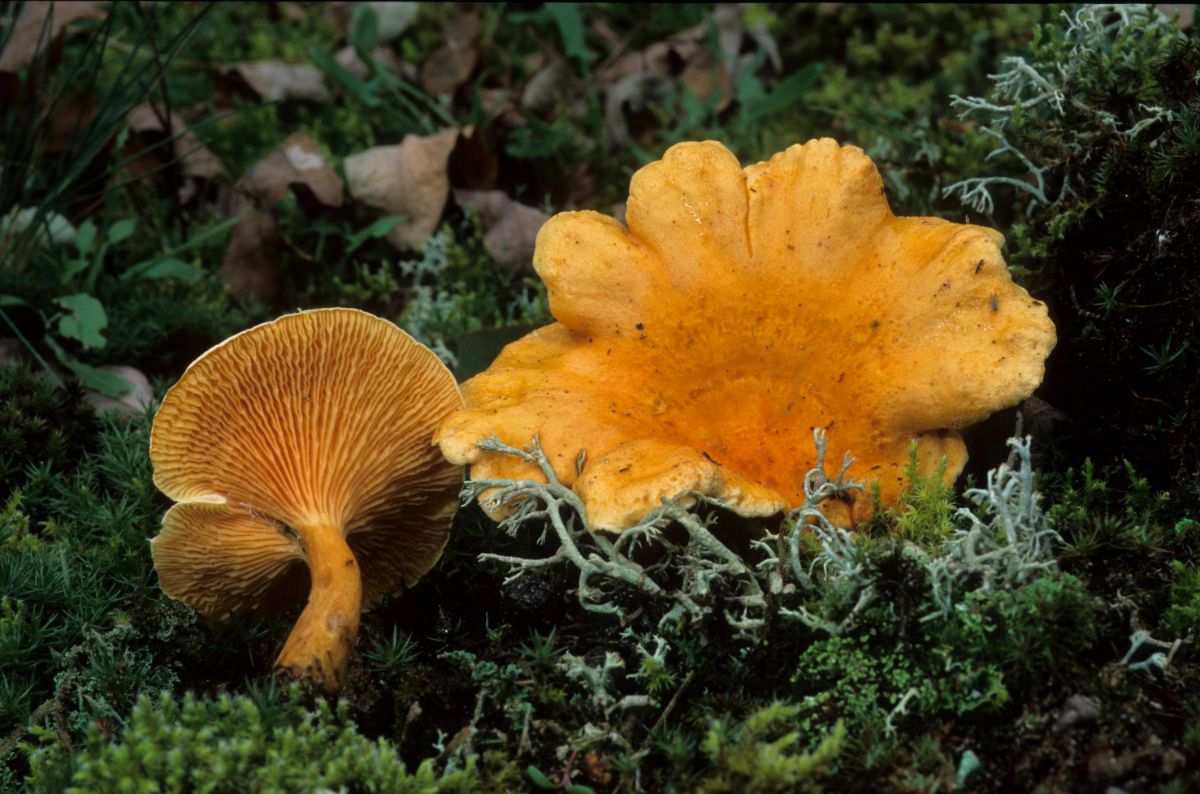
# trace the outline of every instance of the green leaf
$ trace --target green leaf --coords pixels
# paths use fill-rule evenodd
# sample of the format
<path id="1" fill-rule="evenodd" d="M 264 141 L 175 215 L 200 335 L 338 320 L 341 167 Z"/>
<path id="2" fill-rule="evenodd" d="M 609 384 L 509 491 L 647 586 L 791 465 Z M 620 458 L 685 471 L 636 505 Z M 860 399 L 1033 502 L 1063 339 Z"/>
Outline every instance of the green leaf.
<path id="1" fill-rule="evenodd" d="M 86 348 L 102 348 L 107 343 L 102 333 L 108 322 L 106 313 L 102 304 L 92 296 L 85 293 L 79 293 L 55 299 L 55 303 L 69 313 L 62 316 L 59 321 L 59 332 L 62 336 L 80 341 Z"/>
<path id="2" fill-rule="evenodd" d="M 74 359 L 68 359 L 64 363 L 79 379 L 87 388 L 97 391 L 106 396 L 117 399 L 125 395 L 131 388 L 128 383 L 115 374 L 96 368 Z"/>
<path id="3" fill-rule="evenodd" d="M 347 254 L 352 253 L 369 240 L 382 238 L 388 234 L 400 223 L 406 220 L 406 216 L 386 216 L 375 221 L 365 228 L 357 232 L 348 239 Z"/>
<path id="4" fill-rule="evenodd" d="M 91 263 L 87 258 L 80 257 L 67 261 L 63 270 L 61 279 L 63 283 L 69 283 L 79 274 L 88 268 Z"/>
<path id="5" fill-rule="evenodd" d="M 770 115 L 800 105 L 803 97 L 814 86 L 824 70 L 824 63 L 815 62 L 807 65 L 781 81 L 765 96 L 749 105 L 744 114 L 745 123 L 750 124 Z"/>
<path id="6" fill-rule="evenodd" d="M 48 347 L 52 350 L 59 361 L 74 373 L 87 388 L 94 390 L 114 399 L 124 396 L 130 390 L 130 385 L 118 376 L 81 362 L 69 356 L 53 338 L 47 335 L 43 340 Z"/>
<path id="7" fill-rule="evenodd" d="M 110 226 L 107 232 L 107 239 L 110 244 L 116 244 L 132 236 L 136 228 L 136 219 L 124 219 L 116 222 Z"/>
<path id="8" fill-rule="evenodd" d="M 566 790 L 568 794 L 595 794 L 594 790 L 590 787 L 582 784 L 573 784 Z"/>
<path id="9" fill-rule="evenodd" d="M 201 278 L 201 273 L 193 266 L 177 258 L 165 258 L 155 263 L 142 273 L 142 277 L 148 279 L 174 278 L 188 282 L 193 282 Z"/>
<path id="10" fill-rule="evenodd" d="M 91 253 L 94 248 L 97 235 L 97 228 L 93 222 L 89 220 L 81 224 L 77 229 L 74 242 L 77 249 L 84 255 Z"/>
<path id="11" fill-rule="evenodd" d="M 367 52 L 375 48 L 378 42 L 378 20 L 374 9 L 364 4 L 356 6 L 350 33 L 350 42 L 356 50 Z"/>
<path id="12" fill-rule="evenodd" d="M 0 307 L 7 306 L 28 306 L 29 304 L 24 300 L 18 297 L 10 295 L 0 295 Z"/>
<path id="13" fill-rule="evenodd" d="M 585 32 L 579 8 L 578 3 L 549 3 L 544 6 L 545 11 L 552 17 L 557 25 L 563 41 L 565 53 L 569 58 L 573 58 L 584 64 L 590 63 L 596 56 L 588 50 L 585 38 Z"/>
<path id="14" fill-rule="evenodd" d="M 156 257 L 142 261 L 129 267 L 121 274 L 120 278 L 127 281 L 133 278 L 142 276 L 149 270 L 155 267 L 165 259 L 172 258 L 179 254 L 195 248 L 213 238 L 223 234 L 233 226 L 250 215 L 251 211 L 246 211 L 210 225 L 192 234 L 186 242 L 162 252 Z"/>
<path id="15" fill-rule="evenodd" d="M 361 80 L 340 64 L 329 54 L 316 48 L 309 48 L 308 54 L 316 66 L 354 98 L 369 108 L 376 108 L 380 106 L 382 100 L 376 94 L 373 86 Z"/>
<path id="16" fill-rule="evenodd" d="M 535 765 L 529 765 L 526 771 L 529 778 L 537 787 L 548 790 L 560 790 L 561 786 L 555 784 L 543 773 Z"/>

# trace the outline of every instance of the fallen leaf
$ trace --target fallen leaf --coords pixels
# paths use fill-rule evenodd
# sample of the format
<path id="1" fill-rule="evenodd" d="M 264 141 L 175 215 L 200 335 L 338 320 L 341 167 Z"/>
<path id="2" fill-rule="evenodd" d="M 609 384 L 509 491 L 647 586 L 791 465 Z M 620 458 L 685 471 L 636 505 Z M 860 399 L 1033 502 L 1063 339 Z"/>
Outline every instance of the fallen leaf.
<path id="1" fill-rule="evenodd" d="M 499 173 L 499 162 L 486 142 L 482 129 L 468 127 L 463 129 L 449 159 L 448 170 L 451 186 L 475 190 L 489 189 L 495 186 Z"/>
<path id="2" fill-rule="evenodd" d="M 316 142 L 306 134 L 297 132 L 289 136 L 266 158 L 253 166 L 244 178 L 245 186 L 266 206 L 272 206 L 284 197 L 290 188 L 295 191 L 302 203 L 311 206 L 315 203 L 330 208 L 340 207 L 344 203 L 343 186 L 340 177 L 325 161 Z"/>
<path id="3" fill-rule="evenodd" d="M 135 368 L 126 366 L 105 366 L 97 368 L 114 376 L 127 385 L 127 391 L 119 398 L 113 398 L 91 389 L 84 396 L 84 400 L 93 407 L 97 414 L 115 412 L 128 416 L 136 416 L 144 414 L 153 403 L 154 399 L 153 388 L 144 374 Z"/>
<path id="4" fill-rule="evenodd" d="M 421 66 L 421 83 L 426 92 L 434 96 L 452 93 L 469 78 L 475 68 L 478 58 L 475 42 L 480 30 L 479 18 L 471 14 L 457 14 L 443 23 L 443 46 L 436 50 Z"/>
<path id="5" fill-rule="evenodd" d="M 224 169 L 216 156 L 206 148 L 197 136 L 191 132 L 178 114 L 172 114 L 170 120 L 171 145 L 164 148 L 181 161 L 182 174 L 186 177 L 209 180 L 224 174 Z M 133 132 L 149 136 L 158 136 L 167 134 L 163 119 L 150 104 L 143 104 L 133 108 L 127 118 L 127 124 Z"/>
<path id="6" fill-rule="evenodd" d="M 718 37 L 718 48 L 727 72 L 730 78 L 735 76 L 744 35 L 743 20 L 744 10 L 742 4 L 732 3 L 717 3 L 712 13 L 712 19 L 716 22 Z"/>
<path id="7" fill-rule="evenodd" d="M 556 57 L 536 72 L 526 84 L 522 92 L 520 103 L 523 109 L 542 117 L 552 111 L 569 91 L 573 82 L 573 74 L 568 62 Z"/>
<path id="8" fill-rule="evenodd" d="M 55 100 L 49 120 L 45 141 L 45 152 L 57 154 L 70 151 L 78 145 L 83 131 L 87 129 L 96 114 L 94 99 L 86 94 L 77 93 Z"/>
<path id="9" fill-rule="evenodd" d="M 1060 714 L 1052 728 L 1053 733 L 1060 733 L 1078 725 L 1095 721 L 1099 716 L 1100 712 L 1099 707 L 1094 700 L 1084 695 L 1076 694 L 1068 698 L 1060 710 Z"/>
<path id="10" fill-rule="evenodd" d="M 227 74 L 236 75 L 255 93 L 262 98 L 273 101 L 299 100 L 303 101 L 326 102 L 332 97 L 323 82 L 322 73 L 316 67 L 306 64 L 293 64 L 270 60 L 233 64 L 221 71 Z"/>
<path id="11" fill-rule="evenodd" d="M 627 114 L 639 112 L 651 101 L 661 100 L 670 95 L 674 84 L 669 77 L 647 71 L 632 73 L 614 83 L 609 85 L 605 93 L 604 120 L 605 138 L 610 148 L 618 148 L 628 143 L 631 137 Z"/>
<path id="12" fill-rule="evenodd" d="M 15 365 L 27 365 L 32 361 L 25 346 L 19 341 L 13 338 L 0 338 L 0 368 Z"/>
<path id="13" fill-rule="evenodd" d="M 1176 23 L 1180 31 L 1187 31 L 1194 25 L 1195 8 L 1195 4 L 1156 4 L 1155 8 L 1169 18 L 1177 14 Z"/>
<path id="14" fill-rule="evenodd" d="M 55 44 L 63 34 L 68 25 L 83 19 L 104 19 L 108 13 L 98 2 L 60 0 L 56 2 L 24 2 L 17 13 L 10 33 L 0 54 L 0 72 L 17 73 L 30 65 L 45 46 Z"/>
<path id="15" fill-rule="evenodd" d="M 376 14 L 377 38 L 379 42 L 388 42 L 396 38 L 406 30 L 415 19 L 420 9 L 420 4 L 416 2 L 382 2 L 374 1 L 365 4 Z"/>
<path id="16" fill-rule="evenodd" d="M 746 33 L 767 57 L 775 73 L 781 73 L 783 69 L 783 64 L 778 45 L 766 21 L 760 21 L 746 29 Z"/>
<path id="17" fill-rule="evenodd" d="M 721 64 L 717 62 L 711 50 L 704 48 L 697 51 L 697 55 L 690 60 L 680 77 L 682 81 L 702 102 L 706 102 L 719 92 L 720 96 L 716 106 L 718 112 L 725 110 L 733 101 L 733 82 L 728 70 Z"/>
<path id="18" fill-rule="evenodd" d="M 307 18 L 308 12 L 299 2 L 276 2 L 274 5 L 276 10 L 283 19 L 289 22 L 302 22 Z"/>
<path id="19" fill-rule="evenodd" d="M 241 300 L 256 300 L 270 305 L 277 299 L 280 291 L 280 268 L 273 252 L 280 246 L 276 222 L 272 211 L 260 210 L 234 226 L 225 258 L 218 274 L 233 296 Z"/>
<path id="20" fill-rule="evenodd" d="M 719 93 L 720 98 L 716 106 L 718 112 L 725 110 L 734 100 L 734 79 L 744 60 L 740 55 L 743 40 L 748 36 L 766 50 L 769 59 L 778 71 L 778 49 L 767 30 L 757 27 L 747 31 L 743 23 L 744 10 L 740 4 L 715 5 L 712 15 L 717 31 L 717 48 L 713 50 L 708 41 L 710 23 L 706 21 L 678 33 L 664 40 L 652 43 L 642 50 L 625 54 L 599 70 L 597 76 L 600 82 L 607 86 L 605 96 L 605 127 L 610 146 L 623 146 L 630 138 L 628 114 L 637 112 L 649 101 L 661 100 L 670 93 L 676 77 L 702 101 L 708 101 Z"/>
<path id="21" fill-rule="evenodd" d="M 536 236 L 542 225 L 549 219 L 549 215 L 542 210 L 517 202 L 500 190 L 484 191 L 456 190 L 454 196 L 459 205 L 471 208 L 477 213 L 484 233 L 483 243 L 498 266 L 507 272 L 533 275 L 532 258 Z"/>
<path id="22" fill-rule="evenodd" d="M 277 223 L 272 208 L 292 189 L 299 201 L 311 210 L 341 207 L 344 202 L 343 186 L 339 176 L 325 161 L 316 142 L 305 133 L 294 133 L 277 146 L 268 156 L 256 164 L 235 184 L 230 215 L 252 213 L 235 225 L 219 276 L 232 295 L 240 300 L 254 299 L 270 305 L 279 297 L 281 271 L 275 252 L 281 244 Z"/>
<path id="23" fill-rule="evenodd" d="M 594 751 L 588 751 L 583 757 L 581 766 L 584 772 L 592 782 L 602 785 L 608 785 L 612 780 L 611 768 L 613 759 Z"/>
<path id="24" fill-rule="evenodd" d="M 438 226 L 450 189 L 447 164 L 461 133 L 456 127 L 428 136 L 406 135 L 399 145 L 376 147 L 346 158 L 344 164 L 348 187 L 353 198 L 387 215 L 402 215 L 407 219 L 395 227 L 388 235 L 389 242 L 403 251 L 420 247 Z"/>

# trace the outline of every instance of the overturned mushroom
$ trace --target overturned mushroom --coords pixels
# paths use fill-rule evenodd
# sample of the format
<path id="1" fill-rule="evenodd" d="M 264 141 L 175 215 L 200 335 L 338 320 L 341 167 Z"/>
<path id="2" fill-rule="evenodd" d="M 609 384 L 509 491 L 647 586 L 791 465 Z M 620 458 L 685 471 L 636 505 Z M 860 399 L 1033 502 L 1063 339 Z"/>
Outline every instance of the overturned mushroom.
<path id="1" fill-rule="evenodd" d="M 152 555 L 164 591 L 214 621 L 277 609 L 308 568 L 311 586 L 307 604 L 276 661 L 276 668 L 335 692 L 341 685 L 358 629 L 360 613 L 384 595 L 414 584 L 435 564 L 445 544 L 462 477 L 460 468 L 447 464 L 430 441 L 435 427 L 463 402 L 453 378 L 434 354 L 389 322 L 353 309 L 324 309 L 288 315 L 231 337 L 196 360 L 166 395 L 153 425 L 150 449 L 156 485 L 177 503 L 165 514 L 161 533 L 152 541 Z"/>
<path id="2" fill-rule="evenodd" d="M 555 322 L 508 346 L 489 370 L 462 385 L 467 407 L 449 417 L 435 436 L 449 461 L 470 465 L 472 479 L 541 478 L 527 462 L 476 446 L 493 434 L 509 445 L 524 446 L 537 434 L 558 478 L 581 494 L 592 529 L 623 530 L 666 499 L 692 490 L 717 499 L 745 516 L 766 515 L 803 502 L 803 477 L 815 464 L 810 442 L 812 427 L 825 428 L 833 461 L 847 451 L 857 457 L 848 475 L 878 483 L 884 504 L 894 503 L 902 488 L 909 447 L 917 442 L 920 472 L 931 473 L 945 456 L 947 480 L 957 478 L 967 458 L 958 430 L 1028 396 L 1038 384 L 1056 336 L 1044 305 L 1014 283 L 1000 254 L 1001 235 L 989 229 L 932 218 L 896 218 L 889 209 L 879 173 L 863 151 L 825 139 L 798 145 L 744 171 L 730 152 L 716 142 L 679 144 L 633 177 L 625 225 L 594 212 L 567 212 L 552 218 L 539 233 L 533 264 L 547 286 Z M 829 517 L 846 526 L 866 514 L 870 500 L 860 496 Z M 588 454 L 577 473 L 579 450 Z"/>

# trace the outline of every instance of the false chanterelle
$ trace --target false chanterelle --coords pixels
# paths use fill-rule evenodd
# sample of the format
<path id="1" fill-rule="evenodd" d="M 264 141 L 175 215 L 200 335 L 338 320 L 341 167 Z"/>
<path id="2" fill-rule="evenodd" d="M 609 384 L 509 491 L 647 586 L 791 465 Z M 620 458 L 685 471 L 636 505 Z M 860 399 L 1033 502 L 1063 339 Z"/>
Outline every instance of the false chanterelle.
<path id="1" fill-rule="evenodd" d="M 927 217 L 896 217 L 887 204 L 882 178 L 863 150 L 821 138 L 744 169 L 726 148 L 715 142 L 678 144 L 633 176 L 624 224 L 594 212 L 564 212 L 551 219 L 538 234 L 534 265 L 547 287 L 555 322 L 508 346 L 488 370 L 462 385 L 467 407 L 448 418 L 435 436 L 448 460 L 469 466 L 472 479 L 540 479 L 538 470 L 525 461 L 476 445 L 491 436 L 518 448 L 537 436 L 558 478 L 582 496 L 591 528 L 616 531 L 629 527 L 664 499 L 698 491 L 747 516 L 766 515 L 803 502 L 803 477 L 815 464 L 811 429 L 824 427 L 832 459 L 855 455 L 849 476 L 877 482 L 885 505 L 899 496 L 910 446 L 916 442 L 921 472 L 932 472 L 944 456 L 949 481 L 960 473 L 967 457 L 958 430 L 1024 398 L 1039 384 L 1056 334 L 1045 307 L 1012 281 L 994 230 Z M 867 512 L 870 501 L 860 495 L 831 518 L 847 526 Z"/>
<path id="2" fill-rule="evenodd" d="M 165 515 L 161 532 L 152 542 L 152 555 L 164 591 L 215 621 L 279 608 L 280 599 L 292 596 L 306 566 L 312 584 L 307 603 L 276 661 L 276 668 L 333 692 L 341 686 L 358 630 L 361 609 L 419 580 L 436 563 L 446 542 L 462 479 L 461 469 L 446 462 L 431 442 L 433 430 L 463 402 L 452 376 L 433 353 L 387 321 L 353 309 L 323 309 L 292 314 L 235 335 L 198 358 L 165 396 L 152 430 L 150 450 L 156 485 L 176 503 Z"/>

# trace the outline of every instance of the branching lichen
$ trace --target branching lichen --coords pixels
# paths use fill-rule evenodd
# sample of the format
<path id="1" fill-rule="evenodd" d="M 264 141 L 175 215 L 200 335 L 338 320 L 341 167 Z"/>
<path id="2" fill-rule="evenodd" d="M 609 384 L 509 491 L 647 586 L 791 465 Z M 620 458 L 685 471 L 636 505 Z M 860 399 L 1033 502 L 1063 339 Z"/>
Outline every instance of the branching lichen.
<path id="1" fill-rule="evenodd" d="M 813 589 L 813 569 L 819 566 L 826 582 L 862 582 L 851 588 L 857 601 L 845 619 L 836 623 L 812 614 L 803 607 L 779 610 L 779 614 L 832 633 L 840 633 L 874 598 L 874 590 L 866 581 L 864 562 L 848 532 L 833 526 L 819 508 L 820 503 L 862 486 L 844 478 L 852 459 L 848 459 L 832 480 L 824 470 L 825 435 L 819 430 L 814 432 L 819 462 L 805 479 L 805 503 L 790 514 L 786 529 L 772 538 L 753 541 L 765 558 L 754 568 L 724 544 L 710 531 L 710 520 L 680 505 L 685 501 L 704 506 L 726 507 L 719 501 L 689 490 L 668 499 L 634 526 L 613 537 L 591 531 L 586 522 L 583 501 L 558 480 L 536 437 L 528 450 L 519 450 L 493 438 L 480 443 L 485 450 L 514 455 L 538 467 L 547 481 L 517 480 L 471 480 L 462 491 L 464 504 L 483 495 L 485 506 L 492 510 L 505 504 L 512 512 L 500 525 L 512 536 L 526 526 L 540 529 L 539 545 L 546 543 L 551 529 L 560 543 L 552 555 L 533 559 L 489 553 L 479 559 L 497 561 L 511 566 L 507 584 L 534 570 L 569 562 L 579 571 L 577 598 L 585 610 L 625 618 L 625 611 L 615 602 L 612 584 L 622 585 L 669 605 L 659 624 L 685 619 L 697 621 L 713 613 L 716 590 L 733 594 L 721 616 L 741 635 L 753 637 L 765 626 L 770 602 L 781 596 Z M 666 551 L 663 561 L 646 568 L 631 558 L 632 551 L 641 543 L 657 545 Z M 807 566 L 801 556 L 801 534 L 810 530 L 822 550 Z M 687 541 L 679 544 L 663 535 L 664 528 L 673 523 L 686 530 Z"/>
<path id="2" fill-rule="evenodd" d="M 1082 6 L 1072 14 L 1062 12 L 1067 27 L 1053 39 L 1037 38 L 1029 58 L 1018 56 L 1003 57 L 1000 71 L 988 76 L 994 83 L 990 98 L 953 96 L 951 105 L 959 111 L 959 117 L 984 122 L 978 131 L 995 139 L 996 146 L 986 159 L 990 160 L 1008 154 L 1018 159 L 1028 178 L 996 175 L 963 179 L 943 188 L 943 196 L 957 195 L 962 203 L 986 215 L 993 211 L 992 187 L 1006 185 L 1028 194 L 1027 212 L 1040 205 L 1056 203 L 1075 193 L 1073 163 L 1087 161 L 1092 136 L 1114 136 L 1130 141 L 1149 127 L 1171 118 L 1170 111 L 1153 104 L 1138 103 L 1139 117 L 1123 119 L 1089 101 L 1087 83 L 1099 67 L 1110 72 L 1115 65 L 1132 69 L 1145 48 L 1122 46 L 1123 40 L 1133 37 L 1165 42 L 1181 36 L 1169 19 L 1151 6 L 1094 4 Z M 1030 118 L 1043 127 L 1072 130 L 1075 137 L 1058 150 L 1046 150 L 1034 155 L 1013 143 L 1008 130 L 1021 127 Z M 1049 173 L 1055 172 L 1059 188 L 1054 200 L 1046 190 Z"/>
<path id="3" fill-rule="evenodd" d="M 957 529 L 942 554 L 931 556 L 914 547 L 911 552 L 923 558 L 929 577 L 934 609 L 922 619 L 930 620 L 948 615 L 964 594 L 963 582 L 970 580 L 973 584 L 972 591 L 987 592 L 1020 587 L 1040 575 L 1056 569 L 1053 544 L 1060 537 L 1050 526 L 1039 505 L 1039 497 L 1034 486 L 1034 472 L 1031 459 L 1031 437 L 1008 439 L 1011 452 L 1007 462 L 988 472 L 986 487 L 969 489 L 964 496 L 976 505 L 976 511 L 963 506 L 956 513 L 966 524 Z"/>
<path id="4" fill-rule="evenodd" d="M 538 467 L 547 481 L 474 480 L 463 489 L 464 503 L 486 494 L 485 504 L 490 510 L 504 505 L 513 512 L 500 525 L 512 536 L 528 526 L 540 530 L 539 544 L 546 544 L 552 529 L 559 545 L 550 556 L 533 558 L 487 553 L 479 557 L 509 565 L 508 583 L 542 568 L 568 563 L 578 569 L 578 600 L 585 610 L 629 619 L 618 597 L 634 591 L 665 607 L 659 626 L 682 620 L 697 622 L 721 610 L 719 615 L 740 639 L 761 638 L 773 616 L 796 621 L 814 631 L 836 637 L 847 633 L 879 598 L 867 548 L 849 531 L 832 525 L 819 505 L 863 486 L 844 477 L 853 459 L 847 457 L 835 478 L 825 474 L 825 434 L 816 429 L 817 466 L 807 474 L 804 485 L 805 503 L 790 514 L 783 530 L 751 541 L 756 561 L 753 565 L 728 548 L 710 531 L 710 520 L 680 506 L 682 501 L 721 507 L 721 503 L 694 492 L 681 493 L 644 517 L 637 525 L 614 537 L 589 530 L 581 498 L 557 479 L 536 438 L 528 450 L 519 450 L 492 439 L 481 443 L 485 449 L 514 455 Z M 926 622 L 949 616 L 968 594 L 1014 590 L 1056 569 L 1054 546 L 1059 537 L 1042 512 L 1035 488 L 1029 437 L 1009 439 L 1011 453 L 1007 462 L 988 473 L 986 487 L 967 490 L 964 496 L 974 506 L 958 508 L 955 528 L 941 549 L 934 553 L 905 542 L 904 553 L 924 567 L 930 589 Z M 639 543 L 656 544 L 663 552 L 653 565 L 643 566 L 630 556 Z M 672 522 L 686 532 L 686 542 L 673 541 L 662 531 Z"/>

